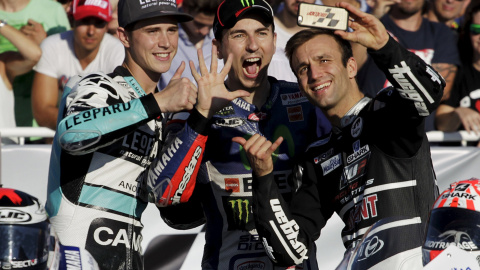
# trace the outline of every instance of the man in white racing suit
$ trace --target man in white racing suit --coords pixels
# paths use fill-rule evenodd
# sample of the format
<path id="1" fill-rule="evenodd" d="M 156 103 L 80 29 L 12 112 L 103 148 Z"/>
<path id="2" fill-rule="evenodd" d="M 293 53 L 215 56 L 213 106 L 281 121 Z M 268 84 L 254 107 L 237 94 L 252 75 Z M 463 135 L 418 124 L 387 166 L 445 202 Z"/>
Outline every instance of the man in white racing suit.
<path id="1" fill-rule="evenodd" d="M 195 176 L 201 160 L 206 139 L 206 124 L 213 113 L 223 107 L 230 100 L 249 93 L 227 91 L 223 83 L 227 71 L 214 76 L 205 73 L 206 67 L 202 66 L 202 74 L 197 76 L 198 91 L 192 82 L 180 76 L 186 65 L 181 65 L 167 86 L 159 92 L 156 87 L 161 74 L 168 70 L 177 50 L 178 34 L 178 22 L 191 20 L 191 16 L 178 11 L 174 1 L 164 0 L 152 2 L 121 0 L 118 5 L 119 26 L 118 35 L 125 48 L 125 61 L 110 74 L 96 73 L 74 77 L 67 83 L 59 110 L 59 115 L 50 163 L 48 192 L 46 208 L 61 242 L 66 245 L 84 248 L 92 254 L 102 269 L 143 269 L 141 242 L 141 216 L 149 200 L 161 208 L 189 199 L 195 184 Z M 167 139 L 167 125 L 172 113 L 191 110 L 191 114 L 185 127 Z M 148 177 L 158 180 L 157 185 L 147 190 L 145 182 Z M 182 158 L 171 159 L 174 153 Z"/>

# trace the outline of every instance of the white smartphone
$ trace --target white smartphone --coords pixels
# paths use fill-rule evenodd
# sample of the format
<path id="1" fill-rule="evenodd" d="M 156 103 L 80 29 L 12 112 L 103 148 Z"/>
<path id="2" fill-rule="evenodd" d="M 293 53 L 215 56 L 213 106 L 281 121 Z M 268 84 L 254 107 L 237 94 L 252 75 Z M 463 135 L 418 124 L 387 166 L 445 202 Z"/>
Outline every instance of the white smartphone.
<path id="1" fill-rule="evenodd" d="M 300 26 L 320 28 L 335 30 L 342 30 L 346 31 L 348 28 L 348 22 L 349 14 L 347 10 L 343 8 L 328 6 L 305 3 L 300 3 L 298 11 L 297 24 Z"/>

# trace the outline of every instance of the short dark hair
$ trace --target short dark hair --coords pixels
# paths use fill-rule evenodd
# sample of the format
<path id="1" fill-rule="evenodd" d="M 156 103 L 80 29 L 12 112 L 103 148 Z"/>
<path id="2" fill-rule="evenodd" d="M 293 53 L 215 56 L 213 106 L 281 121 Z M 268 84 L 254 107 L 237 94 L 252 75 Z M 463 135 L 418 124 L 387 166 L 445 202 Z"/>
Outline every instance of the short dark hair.
<path id="1" fill-rule="evenodd" d="M 182 4 L 182 8 L 187 11 L 190 15 L 194 14 L 203 13 L 207 15 L 215 15 L 217 8 L 221 2 L 223 0 L 183 0 Z"/>
<path id="2" fill-rule="evenodd" d="M 353 53 L 351 45 L 349 41 L 343 39 L 337 35 L 335 35 L 333 30 L 322 29 L 318 28 L 307 28 L 309 29 L 302 30 L 293 35 L 288 41 L 285 48 L 285 54 L 288 59 L 293 72 L 296 73 L 293 69 L 292 64 L 292 57 L 295 50 L 298 47 L 319 35 L 327 35 L 332 37 L 336 41 L 339 46 L 342 57 L 342 62 L 345 67 L 349 59 L 353 57 Z"/>

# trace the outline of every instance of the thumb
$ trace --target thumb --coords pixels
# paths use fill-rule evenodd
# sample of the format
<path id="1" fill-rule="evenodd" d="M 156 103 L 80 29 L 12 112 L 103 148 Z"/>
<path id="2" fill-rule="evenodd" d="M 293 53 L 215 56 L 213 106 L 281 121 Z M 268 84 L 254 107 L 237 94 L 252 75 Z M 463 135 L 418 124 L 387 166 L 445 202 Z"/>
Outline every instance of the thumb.
<path id="1" fill-rule="evenodd" d="M 174 75 L 172 76 L 171 80 L 178 79 L 180 79 L 183 72 L 185 68 L 185 63 L 186 62 L 182 61 L 180 66 L 177 69 Z"/>
<path id="2" fill-rule="evenodd" d="M 250 96 L 250 92 L 243 90 L 237 90 L 229 93 L 230 97 L 229 98 L 230 100 L 234 100 L 236 98 L 246 97 Z"/>
<path id="3" fill-rule="evenodd" d="M 243 147 L 243 146 L 246 142 L 246 139 L 242 137 L 233 137 L 232 140 L 232 142 L 235 142 L 239 144 Z"/>

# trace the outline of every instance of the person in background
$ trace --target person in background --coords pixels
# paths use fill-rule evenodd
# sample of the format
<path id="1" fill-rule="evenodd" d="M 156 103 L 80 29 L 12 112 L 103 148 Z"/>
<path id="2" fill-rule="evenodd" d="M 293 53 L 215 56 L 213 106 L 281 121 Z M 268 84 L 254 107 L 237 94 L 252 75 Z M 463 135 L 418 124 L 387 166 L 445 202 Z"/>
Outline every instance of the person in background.
<path id="1" fill-rule="evenodd" d="M 45 37 L 56 33 L 60 33 L 71 29 L 67 15 L 61 4 L 55 1 L 33 0 L 0 0 L 0 19 L 6 20 L 8 24 L 22 31 L 39 45 Z M 16 77 L 13 84 L 13 88 L 15 99 L 15 116 L 17 126 L 37 126 L 33 118 L 32 110 L 31 91 L 34 73 L 32 70 L 25 74 Z M 7 51 L 16 50 L 12 43 L 0 36 L 0 53 Z"/>
<path id="2" fill-rule="evenodd" d="M 238 143 L 244 148 L 253 171 L 252 187 L 253 197 L 253 215 L 259 236 L 272 261 L 284 266 L 302 263 L 309 255 L 311 245 L 320 235 L 322 230 L 331 216 L 337 213 L 345 225 L 340 235 L 346 249 L 355 247 L 371 225 L 384 218 L 402 216 L 407 218 L 391 224 L 402 235 L 410 234 L 407 242 L 396 246 L 392 267 L 380 269 L 399 269 L 406 266 L 416 269 L 422 269 L 421 247 L 423 240 L 423 232 L 418 230 L 415 234 L 407 229 L 409 224 L 421 224 L 425 228 L 429 212 L 438 194 L 429 141 L 424 130 L 425 118 L 436 109 L 441 100 L 445 83 L 441 76 L 418 56 L 406 49 L 388 34 L 382 23 L 372 15 L 360 11 L 347 3 L 341 2 L 336 5 L 348 10 L 353 20 L 348 23 L 353 32 L 319 29 L 301 30 L 288 41 L 286 49 L 292 70 L 296 73 L 301 90 L 311 103 L 321 108 L 332 124 L 332 132 L 321 137 L 309 145 L 306 151 L 297 162 L 289 181 L 294 184 L 291 201 L 287 202 L 278 190 L 273 171 L 273 154 L 282 144 L 283 138 L 271 141 L 257 133 L 247 140 L 241 137 L 233 138 L 233 142 Z M 350 42 L 357 42 L 368 48 L 368 52 L 391 82 L 393 86 L 383 89 L 372 99 L 361 92 L 356 80 L 357 68 Z M 384 258 L 387 246 L 378 255 Z M 388 242 L 389 246 L 397 244 Z"/>
<path id="3" fill-rule="evenodd" d="M 462 62 L 462 65 L 457 74 L 451 96 L 440 105 L 436 113 L 435 119 L 438 130 L 446 132 L 451 132 L 459 130 L 465 130 L 480 136 L 480 3 L 476 1 L 472 1 L 466 11 L 464 24 L 462 25 L 459 38 L 459 50 Z M 480 146 L 479 142 L 470 143 L 470 144 Z"/>
<path id="4" fill-rule="evenodd" d="M 113 71 L 115 67 L 121 64 L 124 58 L 124 49 L 120 41 L 107 33 L 107 25 L 111 18 L 111 9 L 108 0 L 93 1 L 73 0 L 72 15 L 74 22 L 72 30 L 50 36 L 42 42 L 41 46 L 43 54 L 38 64 L 34 67 L 35 73 L 32 89 L 32 106 L 34 116 L 39 125 L 55 130 L 57 121 L 59 101 L 64 87 L 70 78 L 75 75 L 81 75 L 97 71 L 108 73 Z"/>
<path id="5" fill-rule="evenodd" d="M 193 20 L 191 21 L 180 23 L 179 28 L 179 41 L 177 53 L 172 62 L 172 69 L 162 74 L 159 84 L 159 88 L 162 89 L 166 87 L 173 76 L 177 67 L 183 62 L 188 63 L 191 59 L 194 63 L 198 73 L 200 68 L 196 50 L 201 49 L 207 66 L 210 66 L 212 57 L 211 53 L 212 49 L 212 43 L 214 36 L 212 29 L 216 9 L 221 1 L 219 0 L 183 0 L 180 10 L 192 16 Z M 190 71 L 185 70 L 181 76 L 188 78 L 195 83 L 193 76 Z M 219 61 L 219 69 L 223 65 L 223 61 Z"/>
<path id="6" fill-rule="evenodd" d="M 462 19 L 466 8 L 469 4 L 471 0 L 427 0 L 427 10 L 424 15 L 427 18 L 431 21 L 442 23 L 448 26 L 452 31 L 456 37 L 458 36 L 459 28 Z"/>
<path id="7" fill-rule="evenodd" d="M 107 29 L 108 29 L 107 32 L 111 35 L 117 38 L 118 38 L 117 32 L 118 24 L 118 0 L 110 0 L 110 1 L 112 12 L 111 20 L 108 22 Z"/>
<path id="8" fill-rule="evenodd" d="M 433 66 L 436 71 L 440 73 L 446 82 L 446 86 L 443 95 L 444 100 L 448 98 L 450 94 L 457 69 L 460 64 L 459 56 L 455 37 L 445 24 L 430 21 L 422 16 L 422 11 L 425 4 L 425 0 L 403 0 L 392 5 L 388 13 L 381 17 L 381 21 L 391 36 L 400 43 L 404 47 L 420 56 L 426 63 Z M 385 75 L 377 66 L 371 57 L 366 57 L 365 63 L 360 67 L 357 78 L 361 91 L 370 97 L 374 97 L 379 89 L 389 86 L 390 84 Z M 435 130 L 434 121 L 435 113 L 429 115 L 426 121 L 425 130 L 428 131 Z"/>
<path id="9" fill-rule="evenodd" d="M 215 74 L 209 74 L 203 64 L 201 74 L 196 76 L 198 88 L 188 79 L 180 77 L 186 65 L 180 66 L 167 87 L 158 92 L 157 84 L 161 74 L 168 70 L 177 50 L 178 36 L 178 23 L 191 20 L 192 16 L 178 11 L 175 2 L 163 0 L 149 2 L 120 0 L 118 4 L 118 36 L 126 51 L 122 65 L 115 68 L 112 73 L 97 72 L 71 77 L 65 88 L 59 110 L 59 116 L 56 133 L 53 142 L 49 171 L 46 210 L 62 244 L 84 248 L 92 254 L 102 269 L 143 269 L 141 216 L 149 201 L 165 208 L 180 201 L 188 200 L 195 185 L 194 178 L 199 167 L 194 165 L 201 160 L 208 131 L 206 127 L 209 118 L 233 99 L 250 94 L 245 91 L 228 92 L 223 83 L 232 60 L 227 61 L 226 68 L 217 77 L 216 61 L 212 61 Z M 171 135 L 168 129 L 171 115 L 183 111 L 191 111 L 190 116 L 181 130 Z M 153 190 L 161 192 L 159 197 L 151 197 L 145 181 L 158 177 L 166 181 Z M 170 158 L 175 152 L 179 158 Z"/>
<path id="10" fill-rule="evenodd" d="M 16 127 L 16 124 L 14 110 L 14 96 L 12 87 L 15 77 L 26 73 L 30 71 L 40 58 L 42 53 L 39 45 L 15 28 L 11 26 L 4 20 L 0 20 L 0 36 L 13 44 L 18 51 L 9 51 L 0 53 L 0 128 L 11 128 Z M 16 142 L 15 138 L 2 138 L 2 144 L 3 144 Z"/>

